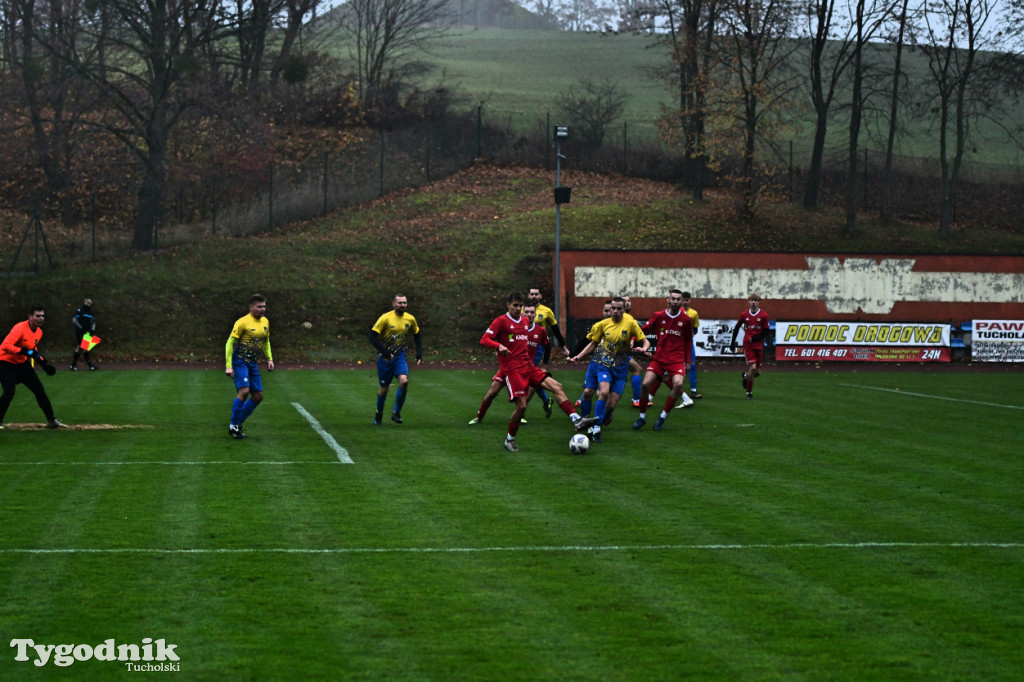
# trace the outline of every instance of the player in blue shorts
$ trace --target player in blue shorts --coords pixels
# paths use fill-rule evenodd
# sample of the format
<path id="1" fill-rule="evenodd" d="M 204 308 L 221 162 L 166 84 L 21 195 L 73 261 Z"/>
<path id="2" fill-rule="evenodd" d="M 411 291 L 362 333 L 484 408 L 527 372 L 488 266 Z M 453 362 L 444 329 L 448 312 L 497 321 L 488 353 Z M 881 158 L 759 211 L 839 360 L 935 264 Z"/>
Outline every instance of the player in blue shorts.
<path id="1" fill-rule="evenodd" d="M 406 349 L 410 336 L 414 340 L 417 366 L 422 363 L 422 344 L 419 327 L 414 317 L 407 312 L 408 300 L 404 294 L 396 294 L 392 302 L 393 310 L 381 315 L 370 331 L 369 338 L 370 342 L 378 351 L 377 366 L 379 385 L 374 422 L 375 426 L 381 423 L 386 399 L 391 383 L 397 378 L 398 388 L 391 420 L 399 425 L 403 423 L 401 412 L 408 392 L 409 374 Z"/>
<path id="2" fill-rule="evenodd" d="M 611 317 L 597 322 L 586 336 L 590 341 L 581 352 L 568 360 L 575 363 L 593 351 L 593 356 L 588 367 L 585 379 L 585 388 L 597 389 L 597 399 L 595 405 L 595 424 L 592 429 L 592 438 L 595 443 L 602 442 L 601 428 L 609 419 L 623 392 L 628 374 L 634 339 L 642 339 L 642 345 L 637 350 L 642 353 L 651 345 L 633 317 L 625 317 L 623 298 L 617 297 L 611 300 Z"/>
<path id="3" fill-rule="evenodd" d="M 266 299 L 258 294 L 253 294 L 249 300 L 249 313 L 236 321 L 226 344 L 226 375 L 233 378 L 237 393 L 233 403 L 229 428 L 229 435 L 236 439 L 246 438 L 241 426 L 263 399 L 263 386 L 258 364 L 262 355 L 266 360 L 268 370 L 273 371 L 275 367 L 273 360 L 269 338 L 269 319 L 265 316 L 266 306 Z"/>
<path id="4" fill-rule="evenodd" d="M 580 397 L 575 401 L 575 407 L 578 413 L 585 417 L 589 416 L 591 409 L 592 397 L 596 389 L 597 385 L 588 388 L 585 383 Z M 611 307 L 612 299 L 606 299 L 603 304 L 602 311 L 602 319 L 608 319 L 611 315 Z M 589 340 L 585 337 L 582 343 L 577 346 L 576 353 L 578 356 Z M 567 351 L 567 359 L 572 353 Z"/>

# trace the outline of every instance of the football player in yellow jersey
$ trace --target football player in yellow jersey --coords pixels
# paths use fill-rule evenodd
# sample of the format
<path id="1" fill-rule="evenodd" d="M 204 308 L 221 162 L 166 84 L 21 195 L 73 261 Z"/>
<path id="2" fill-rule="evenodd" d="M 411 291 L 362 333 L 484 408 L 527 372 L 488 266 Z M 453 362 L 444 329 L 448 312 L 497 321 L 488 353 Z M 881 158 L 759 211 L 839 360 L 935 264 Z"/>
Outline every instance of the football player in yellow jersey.
<path id="1" fill-rule="evenodd" d="M 580 397 L 575 401 L 575 407 L 578 413 L 585 417 L 590 415 L 591 407 L 591 401 L 593 394 L 596 390 L 596 383 L 594 387 L 588 388 L 585 384 Z M 611 309 L 612 299 L 606 299 L 603 304 L 602 309 L 602 319 L 606 319 L 612 316 Z M 580 351 L 585 347 L 586 343 L 579 343 L 577 350 Z"/>
<path id="2" fill-rule="evenodd" d="M 553 310 L 549 307 L 541 303 L 542 295 L 539 287 L 533 287 L 528 290 L 528 302 L 535 307 L 534 323 L 545 328 L 552 347 L 561 347 L 563 356 L 567 358 L 569 353 L 558 325 L 558 321 Z M 542 400 L 546 416 L 550 417 L 552 413 L 552 400 L 543 389 L 538 389 L 538 394 Z M 539 347 L 533 360 L 535 365 L 540 366 L 544 358 L 544 350 Z"/>
<path id="3" fill-rule="evenodd" d="M 262 295 L 254 294 L 249 298 L 249 313 L 236 321 L 227 341 L 226 348 L 226 374 L 234 380 L 237 393 L 233 403 L 229 428 L 229 435 L 236 439 L 247 438 L 241 429 L 243 423 L 263 399 L 263 386 L 258 364 L 261 355 L 266 359 L 268 370 L 273 371 L 275 366 L 273 361 L 269 337 L 269 320 L 265 317 L 266 300 Z"/>
<path id="4" fill-rule="evenodd" d="M 406 348 L 411 336 L 415 343 L 417 366 L 422 362 L 422 344 L 419 327 L 414 317 L 407 312 L 408 302 L 406 295 L 397 293 L 392 300 L 393 310 L 381 315 L 370 331 L 369 338 L 370 342 L 378 351 L 377 365 L 379 385 L 374 421 L 374 425 L 380 425 L 387 396 L 391 382 L 397 377 L 399 384 L 391 420 L 398 424 L 402 424 L 401 411 L 407 395 L 408 385 L 408 363 L 406 357 Z"/>
<path id="5" fill-rule="evenodd" d="M 611 301 L 611 316 L 594 324 L 587 336 L 590 341 L 578 355 L 569 358 L 569 362 L 577 362 L 583 357 L 594 352 L 586 373 L 585 387 L 597 389 L 597 399 L 595 405 L 595 424 L 592 429 L 593 442 L 601 442 L 601 428 L 609 418 L 623 392 L 629 368 L 629 361 L 634 350 L 633 340 L 641 340 L 642 344 L 637 350 L 642 353 L 651 345 L 633 317 L 624 314 L 624 302 L 621 296 Z"/>

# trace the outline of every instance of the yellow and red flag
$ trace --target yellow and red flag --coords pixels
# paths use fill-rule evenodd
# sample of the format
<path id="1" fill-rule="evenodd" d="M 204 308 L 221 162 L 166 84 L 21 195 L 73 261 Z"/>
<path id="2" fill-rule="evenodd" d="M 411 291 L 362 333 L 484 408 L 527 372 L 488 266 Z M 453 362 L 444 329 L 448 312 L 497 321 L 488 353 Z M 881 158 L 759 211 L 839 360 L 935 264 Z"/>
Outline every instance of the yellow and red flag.
<path id="1" fill-rule="evenodd" d="M 97 336 L 88 333 L 83 336 L 82 341 L 80 345 L 81 349 L 86 351 L 90 351 L 102 340 Z"/>

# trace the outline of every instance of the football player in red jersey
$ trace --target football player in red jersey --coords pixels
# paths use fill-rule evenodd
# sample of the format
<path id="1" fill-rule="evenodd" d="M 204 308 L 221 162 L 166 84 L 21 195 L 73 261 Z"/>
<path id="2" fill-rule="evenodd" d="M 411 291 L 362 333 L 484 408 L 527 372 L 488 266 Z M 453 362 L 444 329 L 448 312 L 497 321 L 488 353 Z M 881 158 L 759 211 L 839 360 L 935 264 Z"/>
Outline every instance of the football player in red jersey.
<path id="1" fill-rule="evenodd" d="M 646 410 L 659 384 L 663 381 L 670 386 L 671 392 L 654 426 L 655 431 L 661 430 L 668 415 L 683 391 L 687 372 L 687 363 L 691 361 L 691 351 L 693 344 L 693 331 L 692 318 L 682 309 L 683 293 L 677 289 L 671 289 L 667 297 L 668 308 L 654 314 L 642 328 L 645 333 L 655 333 L 657 338 L 656 349 L 644 375 L 639 408 L 641 413 L 632 428 L 639 429 L 646 424 Z"/>
<path id="2" fill-rule="evenodd" d="M 581 418 L 573 408 L 564 391 L 562 385 L 547 372 L 534 365 L 528 343 L 529 339 L 528 329 L 533 325 L 521 315 L 524 299 L 522 292 L 514 291 L 507 296 L 507 313 L 494 319 L 481 339 L 481 345 L 497 350 L 500 368 L 499 373 L 503 376 L 511 400 L 515 405 L 504 446 L 509 452 L 518 452 L 515 437 L 527 405 L 529 387 L 536 389 L 542 387 L 550 393 L 563 411 L 569 416 L 578 432 L 594 424 L 597 420 Z"/>
<path id="3" fill-rule="evenodd" d="M 770 330 L 770 322 L 767 313 L 760 309 L 760 295 L 753 293 L 748 297 L 749 309 L 742 314 L 733 329 L 731 345 L 731 351 L 735 353 L 737 335 L 740 328 L 744 328 L 743 348 L 748 368 L 742 375 L 743 386 L 748 400 L 753 398 L 752 392 L 754 379 L 760 375 L 763 364 L 763 357 L 764 341 Z"/>

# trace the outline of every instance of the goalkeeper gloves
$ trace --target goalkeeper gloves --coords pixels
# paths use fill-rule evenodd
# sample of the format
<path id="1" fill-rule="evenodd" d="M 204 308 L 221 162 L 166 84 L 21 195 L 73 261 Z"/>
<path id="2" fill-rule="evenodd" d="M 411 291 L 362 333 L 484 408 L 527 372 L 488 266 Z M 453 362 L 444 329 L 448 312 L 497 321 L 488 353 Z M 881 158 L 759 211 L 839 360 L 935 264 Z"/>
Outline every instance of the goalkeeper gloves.
<path id="1" fill-rule="evenodd" d="M 44 371 L 47 376 L 52 376 L 56 374 L 56 370 L 54 366 L 47 361 L 41 359 L 40 363 Z"/>

